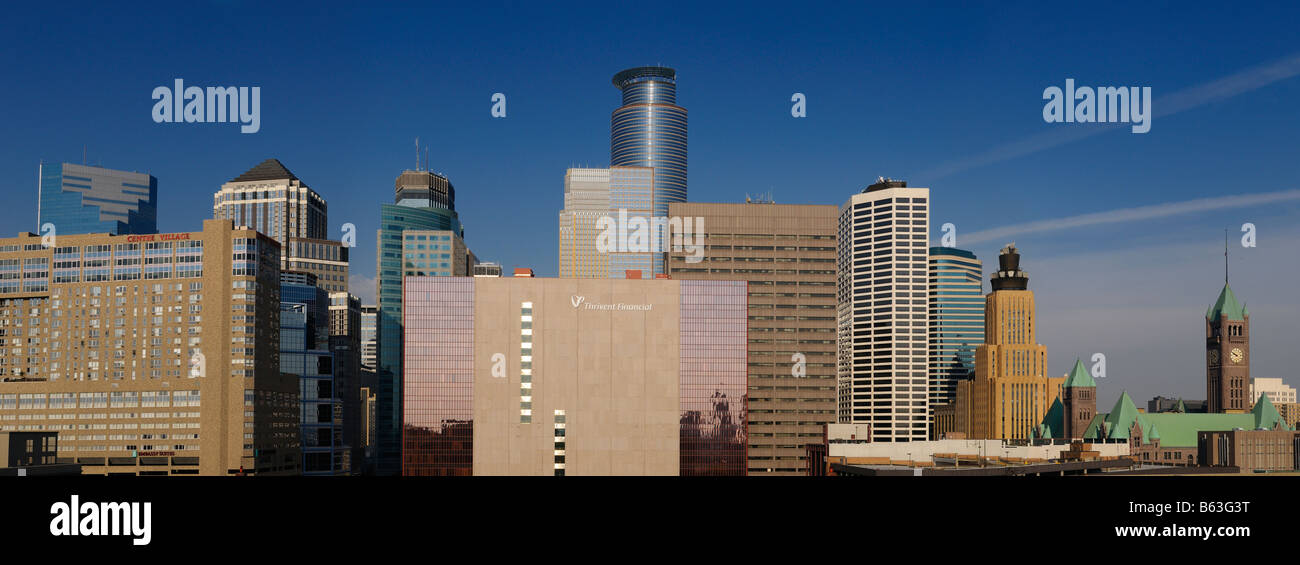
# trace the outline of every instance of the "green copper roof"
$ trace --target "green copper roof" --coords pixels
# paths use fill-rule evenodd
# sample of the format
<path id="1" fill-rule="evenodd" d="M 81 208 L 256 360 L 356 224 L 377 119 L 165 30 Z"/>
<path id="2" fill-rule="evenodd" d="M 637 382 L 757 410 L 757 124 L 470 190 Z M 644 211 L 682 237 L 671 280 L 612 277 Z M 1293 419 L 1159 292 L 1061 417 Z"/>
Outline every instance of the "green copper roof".
<path id="1" fill-rule="evenodd" d="M 1172 412 L 1152 414 L 1139 413 L 1125 392 L 1110 414 L 1104 415 L 1104 421 L 1090 426 L 1087 437 L 1095 437 L 1098 432 L 1094 426 L 1106 427 L 1106 437 L 1117 439 L 1128 438 L 1135 422 L 1143 430 L 1143 444 L 1159 440 L 1161 447 L 1180 447 L 1191 448 L 1197 446 L 1197 434 L 1201 431 L 1229 431 L 1239 428 L 1244 430 L 1273 429 L 1280 424 L 1283 429 L 1289 429 L 1280 414 L 1266 396 L 1261 397 L 1251 412 L 1239 414 L 1199 413 L 1182 413 Z"/>
<path id="2" fill-rule="evenodd" d="M 1064 384 L 1064 388 L 1081 387 L 1096 387 L 1096 382 L 1090 374 L 1084 367 L 1080 359 L 1076 359 L 1076 363 L 1070 373 Z"/>
<path id="3" fill-rule="evenodd" d="M 1255 420 L 1255 429 L 1262 428 L 1271 430 L 1280 422 L 1283 429 L 1290 429 L 1274 405 L 1272 404 L 1267 395 L 1261 394 L 1259 399 L 1255 404 L 1251 413 Z"/>
<path id="4" fill-rule="evenodd" d="M 1096 414 L 1089 423 L 1083 435 L 1083 439 L 1103 439 L 1105 435 L 1103 431 L 1105 414 Z"/>
<path id="5" fill-rule="evenodd" d="M 1037 432 L 1037 437 L 1046 438 L 1063 438 L 1064 432 L 1064 427 L 1065 409 L 1059 397 L 1053 400 L 1053 402 L 1040 425 L 1036 427 Z"/>
<path id="6" fill-rule="evenodd" d="M 1181 413 L 1186 413 L 1187 411 L 1184 401 L 1180 397 L 1174 409 L 1174 412 Z"/>
<path id="7" fill-rule="evenodd" d="M 1116 439 L 1129 439 L 1129 431 L 1140 414 L 1136 406 L 1125 390 L 1110 412 L 1106 416 L 1105 421 L 1109 438 Z"/>
<path id="8" fill-rule="evenodd" d="M 1206 316 L 1208 320 L 1218 320 L 1221 315 L 1226 315 L 1230 320 L 1239 321 L 1244 321 L 1244 318 L 1248 313 L 1247 309 L 1239 303 L 1229 286 L 1226 283 L 1217 300 L 1207 311 Z"/>

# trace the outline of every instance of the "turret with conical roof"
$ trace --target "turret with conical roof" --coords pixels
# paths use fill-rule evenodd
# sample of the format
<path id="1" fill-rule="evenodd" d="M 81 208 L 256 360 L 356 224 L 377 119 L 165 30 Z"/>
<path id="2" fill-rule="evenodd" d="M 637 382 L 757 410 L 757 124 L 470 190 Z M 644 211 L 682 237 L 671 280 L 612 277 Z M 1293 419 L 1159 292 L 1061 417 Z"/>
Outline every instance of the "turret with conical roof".
<path id="1" fill-rule="evenodd" d="M 1070 373 L 1066 377 L 1063 386 L 1063 404 L 1065 409 L 1064 428 L 1065 437 L 1071 439 L 1082 439 L 1090 423 L 1097 412 L 1096 401 L 1096 382 L 1082 363 L 1081 359 L 1077 359 Z"/>

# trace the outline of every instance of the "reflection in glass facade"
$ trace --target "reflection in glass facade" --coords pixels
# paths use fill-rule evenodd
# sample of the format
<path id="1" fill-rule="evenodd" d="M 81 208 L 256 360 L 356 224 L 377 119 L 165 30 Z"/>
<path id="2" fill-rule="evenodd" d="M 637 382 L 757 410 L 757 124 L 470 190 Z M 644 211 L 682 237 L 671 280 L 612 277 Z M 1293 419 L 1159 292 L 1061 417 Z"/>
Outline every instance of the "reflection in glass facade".
<path id="1" fill-rule="evenodd" d="M 744 476 L 747 468 L 747 318 L 748 300 L 747 283 L 743 281 L 704 281 L 682 280 L 681 284 L 680 321 L 680 355 L 679 394 L 681 410 L 680 453 L 680 476 Z"/>
<path id="2" fill-rule="evenodd" d="M 335 370 L 334 355 L 329 349 L 329 301 L 327 293 L 316 285 L 313 276 L 301 273 L 282 273 L 280 289 L 280 373 L 298 376 L 302 470 L 303 475 L 338 475 L 351 473 L 350 447 L 344 440 L 343 398 Z"/>
<path id="3" fill-rule="evenodd" d="M 54 225 L 56 235 L 107 233 L 115 235 L 140 234 L 156 234 L 157 179 L 150 175 L 67 163 L 59 164 L 40 164 L 39 179 L 38 233 L 45 234 L 39 228 L 47 223 Z"/>
<path id="4" fill-rule="evenodd" d="M 669 202 L 686 202 L 687 190 L 687 110 L 676 104 L 676 75 L 674 69 L 663 67 L 638 67 L 621 71 L 613 77 L 613 84 L 622 91 L 622 105 L 613 112 L 611 118 L 611 167 L 621 166 L 654 167 L 654 216 L 666 216 Z"/>
<path id="5" fill-rule="evenodd" d="M 929 394 L 932 439 L 937 439 L 937 434 L 933 429 L 934 406 L 955 403 L 957 382 L 974 378 L 976 348 L 984 342 L 985 299 L 982 290 L 982 263 L 972 252 L 948 247 L 929 247 Z"/>
<path id="6" fill-rule="evenodd" d="M 455 211 L 437 206 L 423 207 L 417 205 L 425 201 L 400 200 L 397 204 L 382 204 L 378 248 L 376 344 L 377 384 L 376 424 L 379 446 L 378 472 L 382 475 L 393 475 L 400 472 L 403 358 L 402 318 L 403 314 L 402 293 L 403 276 L 404 230 L 449 230 L 463 236 L 463 229 Z M 399 196 L 403 193 L 399 182 L 398 190 Z"/>
<path id="7" fill-rule="evenodd" d="M 471 475 L 473 468 L 473 390 L 474 278 L 450 278 L 436 280 L 420 277 L 407 278 L 405 293 L 408 300 L 404 322 L 405 337 L 403 394 L 406 400 L 403 407 L 402 475 L 430 476 Z"/>

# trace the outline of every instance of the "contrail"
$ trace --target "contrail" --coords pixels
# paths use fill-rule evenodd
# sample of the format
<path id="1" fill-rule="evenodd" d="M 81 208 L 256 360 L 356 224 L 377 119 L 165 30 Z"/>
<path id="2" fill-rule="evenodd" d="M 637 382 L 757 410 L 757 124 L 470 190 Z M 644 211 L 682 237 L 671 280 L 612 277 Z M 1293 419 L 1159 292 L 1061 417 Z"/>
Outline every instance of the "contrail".
<path id="1" fill-rule="evenodd" d="M 1062 230 L 1096 225 L 1137 221 L 1205 211 L 1252 206 L 1290 200 L 1300 200 L 1300 188 L 1282 191 L 1198 199 L 1107 211 L 1055 219 L 1043 220 L 973 232 L 962 236 L 963 245 L 1001 239 L 1020 234 Z"/>
<path id="2" fill-rule="evenodd" d="M 1213 81 L 1178 91 L 1155 99 L 1152 103 L 1153 117 L 1167 116 L 1213 102 L 1230 98 L 1300 74 L 1300 52 L 1279 60 L 1255 66 Z M 914 175 L 919 179 L 929 180 L 943 177 L 965 170 L 1031 154 L 1129 125 L 1121 123 L 1104 123 L 1052 129 L 1015 142 L 1008 143 L 969 157 L 943 163 L 934 168 Z"/>

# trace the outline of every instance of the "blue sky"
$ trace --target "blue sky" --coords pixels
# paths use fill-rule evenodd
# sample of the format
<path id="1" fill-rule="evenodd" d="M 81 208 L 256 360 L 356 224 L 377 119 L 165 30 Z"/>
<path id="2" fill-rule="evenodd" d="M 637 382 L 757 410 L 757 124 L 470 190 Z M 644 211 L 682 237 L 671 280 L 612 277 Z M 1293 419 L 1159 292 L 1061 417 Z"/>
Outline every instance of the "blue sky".
<path id="1" fill-rule="evenodd" d="M 211 195 L 223 183 L 268 157 L 278 158 L 329 201 L 331 224 L 356 223 L 360 233 L 352 267 L 361 285 L 372 275 L 379 202 L 391 202 L 394 176 L 414 164 L 414 137 L 429 149 L 431 167 L 452 178 L 468 243 L 480 258 L 555 275 L 557 227 L 565 167 L 608 165 L 610 113 L 620 101 L 609 77 L 625 67 L 659 63 L 679 69 L 679 103 L 689 110 L 689 199 L 732 202 L 769 189 L 778 202 L 838 204 L 880 175 L 933 189 L 933 226 L 954 222 L 960 234 L 1043 220 L 1227 195 L 1299 189 L 1300 77 L 1287 76 L 1156 119 L 1146 135 L 1117 129 L 1007 159 L 954 170 L 946 167 L 996 148 L 1087 125 L 1044 123 L 1042 91 L 1070 79 L 1087 86 L 1151 86 L 1156 99 L 1300 54 L 1298 7 L 1281 3 L 1244 8 L 1184 2 L 1146 5 L 1095 3 L 1069 8 L 1053 3 L 820 5 L 668 3 L 633 9 L 614 3 L 342 5 L 199 1 L 185 4 L 13 6 L 0 24 L 0 106 L 7 110 L 0 151 L 1 220 L 9 233 L 35 229 L 37 162 L 87 162 L 152 173 L 160 180 L 159 229 L 188 232 L 211 214 Z M 1103 404 L 1125 387 L 1139 400 L 1156 393 L 1203 397 L 1197 320 L 1222 285 L 1222 230 L 1253 221 L 1260 230 L 1259 248 L 1234 248 L 1234 286 L 1278 334 L 1267 339 L 1256 330 L 1254 374 L 1296 380 L 1294 342 L 1300 310 L 1278 276 L 1296 273 L 1300 199 L 1017 236 L 1044 317 L 1040 324 L 1053 372 L 1064 373 L 1078 356 L 1109 347 L 1116 388 L 1103 385 Z M 243 135 L 233 124 L 155 124 L 150 117 L 152 89 L 180 77 L 189 85 L 262 87 L 261 132 Z M 1143 333 L 1115 317 L 1090 318 L 1088 313 L 1111 312 L 1118 296 L 1137 297 L 1135 307 L 1168 302 Z M 489 112 L 492 92 L 506 93 L 508 116 L 493 120 Z M 789 116 L 793 92 L 808 96 L 807 118 Z M 1006 241 L 991 240 L 969 246 L 988 261 Z M 1179 263 L 1161 268 L 1138 248 Z"/>

